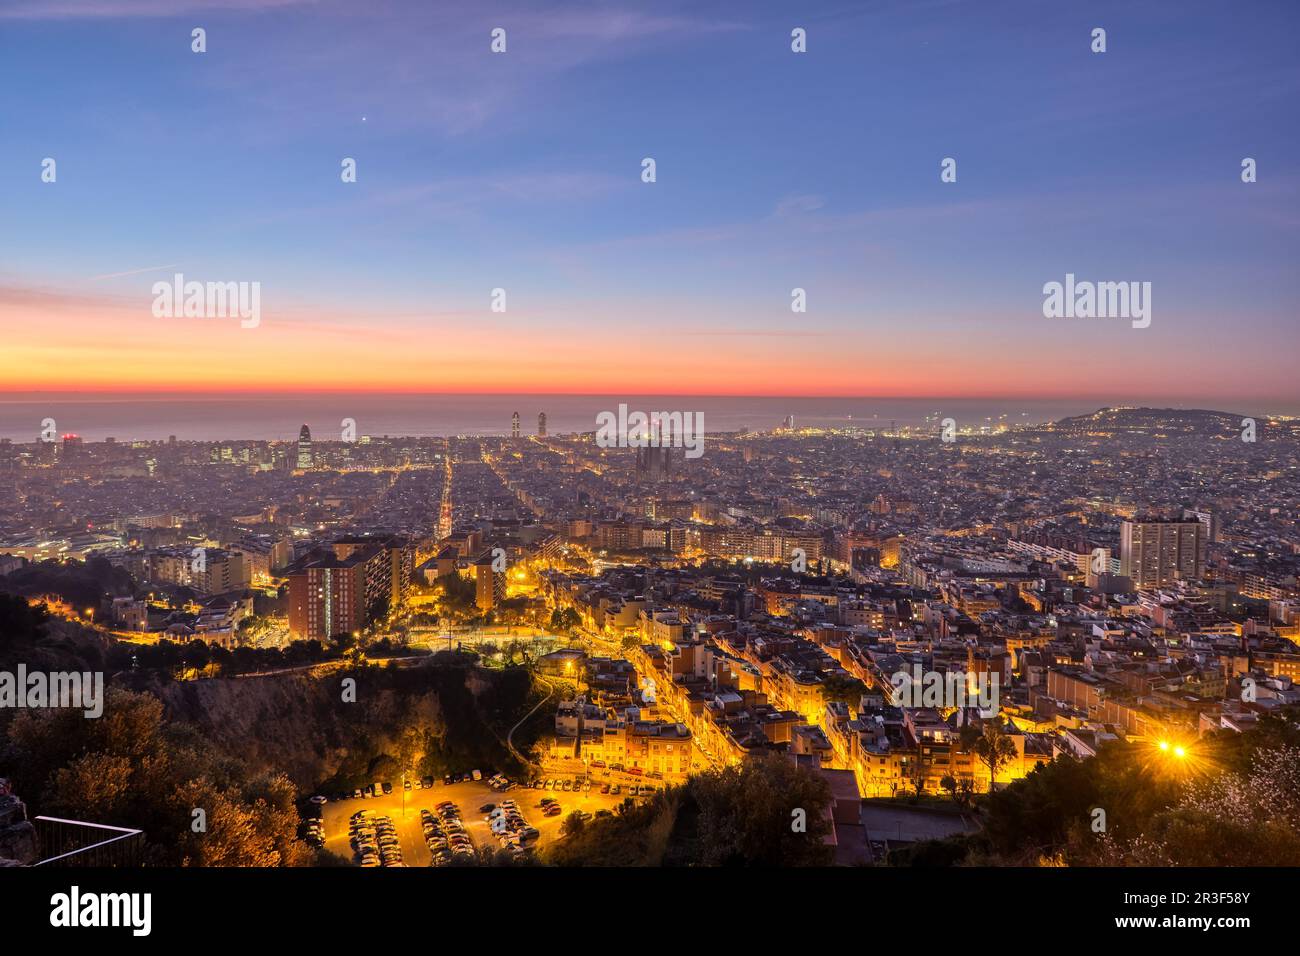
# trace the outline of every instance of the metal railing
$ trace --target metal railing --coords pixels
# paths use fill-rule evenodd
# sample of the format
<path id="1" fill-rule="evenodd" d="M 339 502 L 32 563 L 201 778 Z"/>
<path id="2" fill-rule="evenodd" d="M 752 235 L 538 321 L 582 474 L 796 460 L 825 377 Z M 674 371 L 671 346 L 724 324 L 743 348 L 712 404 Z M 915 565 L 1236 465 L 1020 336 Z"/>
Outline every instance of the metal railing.
<path id="1" fill-rule="evenodd" d="M 32 866 L 81 867 L 133 867 L 142 865 L 144 836 L 141 830 L 36 815 L 33 819 L 41 850 L 41 857 Z"/>

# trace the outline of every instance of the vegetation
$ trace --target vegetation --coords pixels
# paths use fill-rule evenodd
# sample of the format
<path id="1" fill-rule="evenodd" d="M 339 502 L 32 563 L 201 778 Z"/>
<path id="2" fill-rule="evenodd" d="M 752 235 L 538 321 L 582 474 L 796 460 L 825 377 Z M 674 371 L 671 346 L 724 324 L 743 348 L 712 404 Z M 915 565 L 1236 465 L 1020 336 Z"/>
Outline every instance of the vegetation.
<path id="1" fill-rule="evenodd" d="M 439 595 L 442 606 L 454 613 L 465 614 L 474 611 L 477 591 L 475 581 L 457 574 L 450 574 L 437 579 L 433 586 L 435 594 Z"/>
<path id="2" fill-rule="evenodd" d="M 968 724 L 963 727 L 960 736 L 962 748 L 975 754 L 990 772 L 990 789 L 992 789 L 998 772 L 1017 756 L 1015 745 L 1007 734 L 1001 720 L 995 719 L 984 721 L 982 727 L 978 728 Z"/>
<path id="3" fill-rule="evenodd" d="M 5 575 L 5 588 L 19 595 L 32 596 L 50 595 L 59 597 L 72 606 L 78 608 L 97 608 L 105 595 L 120 596 L 135 596 L 136 584 L 128 571 L 110 564 L 104 557 L 93 556 L 84 562 L 48 560 L 31 564 Z"/>
<path id="4" fill-rule="evenodd" d="M 144 829 L 147 861 L 155 865 L 268 866 L 328 862 L 299 841 L 296 802 L 309 793 L 354 789 L 375 781 L 480 768 L 517 771 L 503 736 L 542 694 L 524 667 L 484 670 L 473 653 L 440 652 L 411 667 L 373 666 L 332 671 L 327 677 L 295 673 L 255 680 L 172 680 L 181 671 L 228 675 L 339 658 L 344 664 L 357 650 L 300 641 L 281 651 L 241 647 L 232 652 L 197 641 L 148 645 L 110 641 L 80 624 L 55 618 L 23 598 L 0 594 L 0 660 L 49 668 L 104 671 L 107 683 L 103 718 L 87 721 L 78 710 L 0 710 L 0 775 L 11 779 L 32 812 Z M 531 722 L 514 736 L 521 748 L 533 741 L 544 723 Z M 355 679 L 357 705 L 341 700 L 340 680 Z M 203 810 L 203 827 L 196 828 L 195 810 Z M 404 651 L 375 644 L 368 651 Z"/>
<path id="5" fill-rule="evenodd" d="M 79 711 L 62 709 L 20 711 L 9 724 L 0 755 L 0 762 L 18 790 L 43 814 L 144 829 L 147 862 L 158 865 L 249 866 L 304 865 L 312 854 L 297 838 L 296 789 L 282 773 L 252 773 L 239 761 L 222 754 L 188 724 L 164 721 L 162 703 L 153 696 L 114 688 L 107 691 L 104 717 L 87 721 Z"/>
<path id="6" fill-rule="evenodd" d="M 770 755 L 691 777 L 686 784 L 661 791 L 640 806 L 626 800 L 611 817 L 565 818 L 561 840 L 545 851 L 544 862 L 564 866 L 739 866 L 812 866 L 829 864 L 832 855 L 824 841 L 831 826 L 821 813 L 831 799 L 828 786 L 821 777 L 792 763 L 784 756 Z"/>
<path id="7" fill-rule="evenodd" d="M 572 608 L 557 608 L 552 611 L 549 623 L 549 629 L 556 634 L 570 634 L 581 625 L 582 621 L 578 612 Z"/>
<path id="8" fill-rule="evenodd" d="M 1292 715 L 1262 717 L 1257 729 L 1244 733 L 1223 732 L 1201 738 L 1183 760 L 1168 756 L 1149 744 L 1114 741 L 1101 747 L 1096 757 L 1082 761 L 1062 756 L 980 800 L 985 825 L 979 834 L 922 843 L 892 855 L 889 862 L 906 865 L 992 864 L 997 865 L 1148 865 L 1175 866 L 1300 865 L 1300 728 Z"/>
<path id="9" fill-rule="evenodd" d="M 110 644 L 93 630 L 76 623 L 52 618 L 43 604 L 31 605 L 26 598 L 0 592 L 0 669 L 13 670 L 20 661 L 30 669 L 57 670 L 102 670 Z"/>
<path id="10" fill-rule="evenodd" d="M 862 695 L 866 693 L 867 688 L 864 682 L 854 677 L 844 675 L 826 674 L 823 679 L 821 687 L 823 702 L 839 701 L 850 705 L 855 710 L 859 707 Z"/>

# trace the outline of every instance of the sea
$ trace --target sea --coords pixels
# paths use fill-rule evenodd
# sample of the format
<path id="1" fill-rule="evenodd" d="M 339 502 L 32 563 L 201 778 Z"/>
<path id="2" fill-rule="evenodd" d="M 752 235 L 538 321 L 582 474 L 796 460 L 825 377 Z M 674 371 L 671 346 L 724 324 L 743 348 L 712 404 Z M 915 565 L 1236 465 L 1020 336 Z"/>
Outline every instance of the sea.
<path id="1" fill-rule="evenodd" d="M 522 435 L 537 434 L 539 414 L 545 413 L 549 435 L 595 431 L 599 412 L 617 412 L 621 402 L 631 411 L 702 412 L 708 432 L 765 431 L 783 426 L 791 416 L 795 427 L 877 430 L 938 424 L 944 418 L 953 418 L 960 428 L 1041 423 L 1097 410 L 1096 400 L 783 397 L 515 394 L 395 394 L 331 392 L 318 394 L 52 395 L 31 394 L 0 397 L 0 437 L 17 442 L 34 442 L 43 431 L 80 435 L 83 441 L 165 440 L 172 435 L 183 441 L 295 440 L 303 424 L 323 440 L 340 433 L 350 418 L 357 436 L 389 437 L 501 436 L 510 434 L 512 414 L 519 412 Z"/>

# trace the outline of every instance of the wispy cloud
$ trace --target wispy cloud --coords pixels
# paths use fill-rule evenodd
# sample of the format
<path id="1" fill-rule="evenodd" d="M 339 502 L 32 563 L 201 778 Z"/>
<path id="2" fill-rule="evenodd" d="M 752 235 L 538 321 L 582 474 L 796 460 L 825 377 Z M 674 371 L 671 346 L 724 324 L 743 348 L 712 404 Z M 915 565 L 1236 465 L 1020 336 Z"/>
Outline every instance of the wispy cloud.
<path id="1" fill-rule="evenodd" d="M 0 18 L 40 20 L 53 19 L 169 18 L 173 18 L 197 13 L 252 12 L 294 6 L 315 4 L 316 0 L 18 0 L 0 7 Z"/>
<path id="2" fill-rule="evenodd" d="M 171 264 L 148 267 L 112 273 L 101 274 L 90 277 L 91 281 L 105 280 L 137 275 L 153 272 L 178 268 L 179 264 Z"/>

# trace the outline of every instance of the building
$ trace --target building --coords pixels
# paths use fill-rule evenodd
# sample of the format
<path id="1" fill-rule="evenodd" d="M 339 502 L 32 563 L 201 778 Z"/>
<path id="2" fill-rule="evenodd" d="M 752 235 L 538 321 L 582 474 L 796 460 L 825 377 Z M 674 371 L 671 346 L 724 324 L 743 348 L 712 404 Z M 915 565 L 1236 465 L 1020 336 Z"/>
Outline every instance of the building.
<path id="1" fill-rule="evenodd" d="M 506 576 L 504 571 L 493 570 L 494 559 L 490 550 L 475 560 L 473 570 L 476 589 L 476 604 L 480 610 L 487 612 L 504 600 L 506 595 Z"/>
<path id="2" fill-rule="evenodd" d="M 251 580 L 251 576 L 243 555 L 239 551 L 205 548 L 205 560 L 192 572 L 190 584 L 194 589 L 206 594 L 217 595 L 247 588 Z"/>
<path id="3" fill-rule="evenodd" d="M 301 470 L 310 470 L 313 466 L 312 440 L 308 424 L 303 424 L 301 428 L 298 442 L 297 463 L 297 468 Z"/>
<path id="4" fill-rule="evenodd" d="M 511 438 L 518 439 L 520 436 L 520 416 L 517 411 L 512 414 Z"/>
<path id="5" fill-rule="evenodd" d="M 671 477 L 673 470 L 673 448 L 666 442 L 662 444 L 648 445 L 636 448 L 635 469 L 637 476 L 652 481 L 666 480 Z"/>
<path id="6" fill-rule="evenodd" d="M 292 556 L 292 549 L 289 539 L 266 535 L 248 535 L 231 545 L 231 550 L 241 554 L 252 578 L 258 581 L 265 581 L 279 574 L 289 563 Z"/>
<path id="7" fill-rule="evenodd" d="M 202 593 L 216 595 L 247 588 L 251 580 L 249 569 L 242 553 L 232 550 L 201 547 L 192 549 L 176 548 L 160 549 L 149 553 L 145 574 L 149 582 L 189 587 Z"/>
<path id="8" fill-rule="evenodd" d="M 413 548 L 401 538 L 380 539 L 360 538 L 342 538 L 333 544 L 331 553 L 316 552 L 288 571 L 290 633 L 296 639 L 327 640 L 338 635 L 354 633 L 387 614 L 405 599 L 413 571 Z"/>
<path id="9" fill-rule="evenodd" d="M 547 437 L 547 417 L 545 412 L 540 412 L 538 416 L 538 437 Z"/>
<path id="10" fill-rule="evenodd" d="M 1207 534 L 1205 524 L 1198 520 L 1162 520 L 1125 520 L 1121 526 L 1121 548 L 1120 575 L 1132 580 L 1135 587 L 1140 589 L 1158 587 L 1177 579 L 1196 580 L 1203 577 L 1205 569 Z"/>
<path id="11" fill-rule="evenodd" d="M 333 556 L 319 559 L 289 574 L 289 618 L 290 632 L 294 639 L 326 641 L 338 635 L 353 634 L 365 625 L 366 566 L 358 556 L 341 561 Z"/>
<path id="12" fill-rule="evenodd" d="M 688 775 L 694 755 L 691 731 L 684 724 L 656 719 L 643 719 L 636 708 L 630 708 L 621 716 L 580 698 L 561 702 L 557 708 L 554 734 L 549 742 L 548 757 L 559 770 L 580 769 L 579 763 L 589 771 L 608 771 L 648 777 L 655 780 L 680 781 Z"/>

